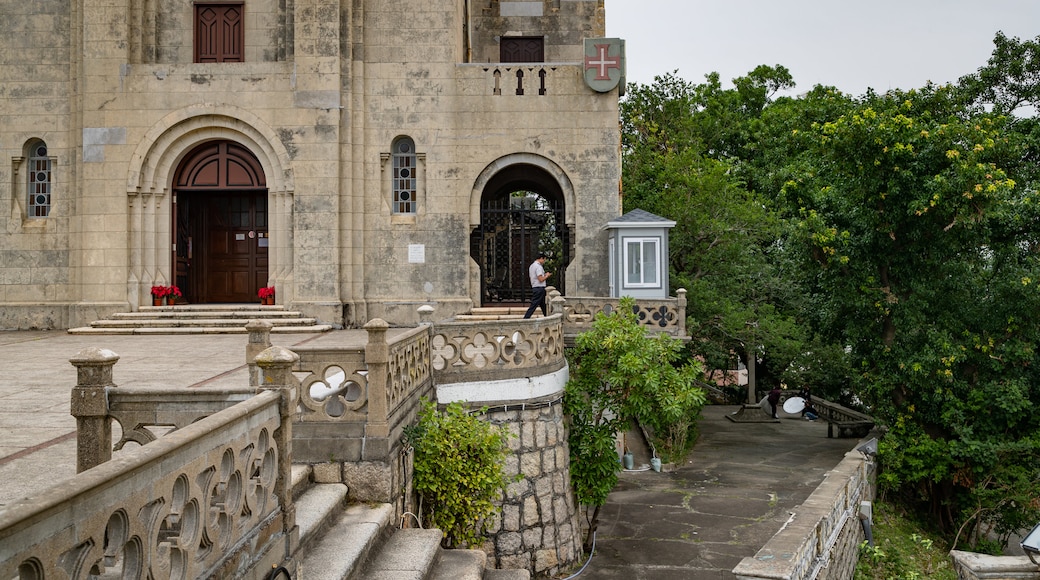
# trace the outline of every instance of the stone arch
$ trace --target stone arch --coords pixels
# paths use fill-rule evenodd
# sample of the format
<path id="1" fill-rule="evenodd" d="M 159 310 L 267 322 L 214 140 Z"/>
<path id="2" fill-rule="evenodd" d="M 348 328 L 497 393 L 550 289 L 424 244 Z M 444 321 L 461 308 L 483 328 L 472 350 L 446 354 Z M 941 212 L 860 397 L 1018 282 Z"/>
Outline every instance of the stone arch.
<path id="1" fill-rule="evenodd" d="M 573 226 L 575 213 L 575 194 L 573 185 L 570 179 L 562 168 L 552 160 L 533 153 L 514 153 L 499 158 L 487 165 L 478 176 L 471 191 L 470 212 L 470 227 L 477 227 L 481 222 L 480 203 L 486 189 L 494 177 L 504 170 L 512 166 L 527 165 L 542 169 L 556 181 L 559 186 L 564 204 L 568 209 L 566 217 L 567 226 Z"/>
<path id="2" fill-rule="evenodd" d="M 171 112 L 149 129 L 131 157 L 127 183 L 128 194 L 143 193 L 164 194 L 172 181 L 172 173 L 184 155 L 199 144 L 209 140 L 224 139 L 235 141 L 252 151 L 261 164 L 267 177 L 269 190 L 290 193 L 294 190 L 290 155 L 278 137 L 276 131 L 260 118 L 246 110 L 231 106 L 215 106 L 196 105 Z"/>
<path id="3" fill-rule="evenodd" d="M 565 273 L 574 251 L 575 196 L 572 182 L 560 166 L 551 160 L 532 153 L 517 153 L 502 157 L 489 164 L 477 177 L 471 195 L 470 211 L 471 231 L 470 255 L 476 279 L 472 281 L 471 288 L 480 290 L 473 302 L 485 305 L 496 305 L 524 303 L 530 299 L 531 291 L 526 269 L 541 248 L 549 250 L 551 255 L 546 265 L 553 274 L 553 285 L 561 289 L 566 287 Z M 555 248 L 542 246 L 550 239 L 556 239 Z"/>
<path id="4" fill-rule="evenodd" d="M 271 225 L 269 284 L 279 286 L 279 298 L 289 302 L 292 298 L 292 206 L 294 183 L 291 156 L 272 127 L 251 112 L 232 106 L 195 105 L 169 113 L 147 131 L 131 157 L 127 178 L 128 214 L 129 219 L 128 246 L 130 260 L 127 283 L 128 301 L 135 307 L 149 303 L 149 286 L 172 284 L 174 279 L 172 251 L 172 199 L 167 195 L 171 190 L 174 173 L 184 157 L 202 143 L 217 140 L 232 141 L 249 150 L 259 162 L 267 179 Z"/>

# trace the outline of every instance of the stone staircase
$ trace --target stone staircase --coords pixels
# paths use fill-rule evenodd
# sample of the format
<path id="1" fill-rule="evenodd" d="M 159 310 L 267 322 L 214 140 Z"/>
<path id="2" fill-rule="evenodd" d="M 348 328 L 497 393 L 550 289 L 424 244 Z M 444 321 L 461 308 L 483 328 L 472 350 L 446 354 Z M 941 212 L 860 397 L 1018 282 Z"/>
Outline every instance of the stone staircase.
<path id="1" fill-rule="evenodd" d="M 509 306 L 473 307 L 469 313 L 465 314 L 456 315 L 456 320 L 494 320 L 516 318 L 522 318 L 528 307 L 527 305 Z M 542 317 L 541 309 L 537 309 L 533 317 Z"/>
<path id="2" fill-rule="evenodd" d="M 384 503 L 346 505 L 347 487 L 340 483 L 311 483 L 311 467 L 295 465 L 292 470 L 293 492 L 300 535 L 298 568 L 293 580 L 530 580 L 528 570 L 504 570 L 488 569 L 486 554 L 479 550 L 445 550 L 440 547 L 441 531 L 436 529 L 396 529 L 393 517 L 393 506 Z"/>
<path id="3" fill-rule="evenodd" d="M 317 333 L 329 331 L 332 327 L 326 324 L 319 324 L 315 318 L 302 316 L 300 312 L 286 310 L 282 305 L 264 306 L 256 304 L 200 304 L 202 305 L 142 306 L 138 312 L 117 313 L 106 319 L 95 321 L 88 326 L 68 329 L 69 334 L 113 335 L 200 334 L 246 334 L 245 324 L 251 319 L 259 319 L 271 323 L 273 333 Z"/>

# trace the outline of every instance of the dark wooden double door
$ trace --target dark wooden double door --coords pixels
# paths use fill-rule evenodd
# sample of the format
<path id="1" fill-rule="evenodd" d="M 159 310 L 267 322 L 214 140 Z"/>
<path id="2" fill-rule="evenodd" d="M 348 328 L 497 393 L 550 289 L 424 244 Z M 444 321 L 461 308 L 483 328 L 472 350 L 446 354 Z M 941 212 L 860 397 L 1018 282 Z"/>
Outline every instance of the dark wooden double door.
<path id="1" fill-rule="evenodd" d="M 258 302 L 257 289 L 268 285 L 268 261 L 269 243 L 267 191 L 262 171 L 254 156 L 246 150 L 231 142 L 215 142 L 196 148 L 182 163 L 177 179 L 175 213 L 175 258 L 177 283 L 185 294 L 186 301 L 196 303 L 231 303 Z"/>

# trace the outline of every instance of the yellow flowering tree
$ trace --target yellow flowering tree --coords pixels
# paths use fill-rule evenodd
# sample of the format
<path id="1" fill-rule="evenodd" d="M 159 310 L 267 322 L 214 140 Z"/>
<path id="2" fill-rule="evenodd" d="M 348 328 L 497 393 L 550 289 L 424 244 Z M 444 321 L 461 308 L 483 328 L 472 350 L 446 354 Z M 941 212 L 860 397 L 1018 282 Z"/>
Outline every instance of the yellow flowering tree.
<path id="1" fill-rule="evenodd" d="M 814 166 L 786 182 L 782 196 L 799 220 L 796 239 L 804 250 L 805 284 L 824 313 L 827 333 L 848 346 L 856 372 L 854 389 L 889 430 L 881 444 L 882 486 L 928 508 L 936 521 L 978 549 L 992 533 L 1000 541 L 1040 517 L 1040 413 L 1040 367 L 1035 363 L 1040 336 L 1040 200 L 1035 189 L 1021 186 L 1005 169 L 1025 152 L 1004 118 L 966 104 L 956 87 L 930 85 L 918 90 L 865 95 L 853 110 L 830 121 L 815 124 Z"/>

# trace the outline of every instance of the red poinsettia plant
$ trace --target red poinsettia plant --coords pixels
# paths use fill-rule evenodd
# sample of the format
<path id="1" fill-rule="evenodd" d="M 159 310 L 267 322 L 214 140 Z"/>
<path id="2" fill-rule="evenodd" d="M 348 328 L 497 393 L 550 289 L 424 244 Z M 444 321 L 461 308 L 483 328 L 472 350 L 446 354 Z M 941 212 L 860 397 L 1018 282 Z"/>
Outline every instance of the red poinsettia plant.
<path id="1" fill-rule="evenodd" d="M 262 299 L 274 297 L 275 293 L 275 287 L 263 287 L 258 290 L 258 297 Z"/>
<path id="2" fill-rule="evenodd" d="M 162 298 L 170 294 L 170 287 L 158 285 L 151 286 L 150 292 L 153 297 L 157 299 Z"/>
<path id="3" fill-rule="evenodd" d="M 182 297 L 182 293 L 180 289 L 176 286 L 170 286 L 166 288 L 167 290 L 167 296 Z"/>

